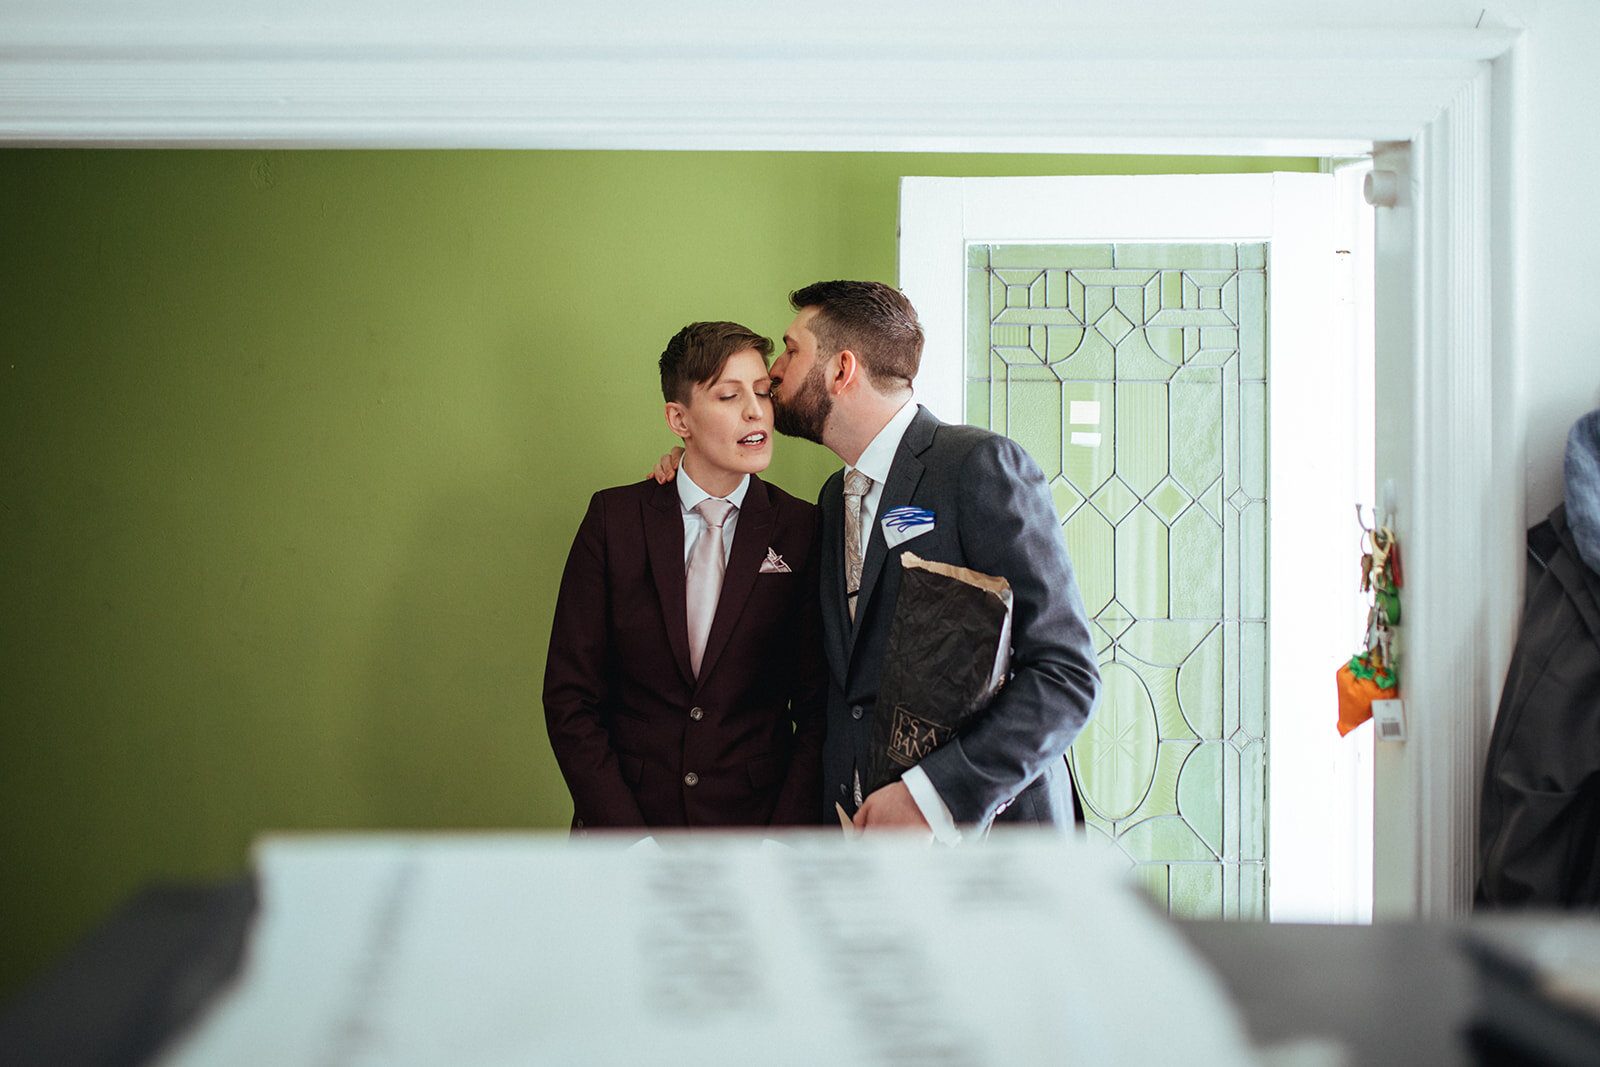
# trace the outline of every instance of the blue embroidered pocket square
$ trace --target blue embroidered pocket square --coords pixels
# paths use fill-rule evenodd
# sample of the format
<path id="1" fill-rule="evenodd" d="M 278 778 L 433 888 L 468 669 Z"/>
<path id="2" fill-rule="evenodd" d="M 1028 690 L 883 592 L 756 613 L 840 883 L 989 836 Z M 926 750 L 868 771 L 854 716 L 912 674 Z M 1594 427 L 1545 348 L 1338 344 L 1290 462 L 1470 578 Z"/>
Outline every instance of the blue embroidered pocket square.
<path id="1" fill-rule="evenodd" d="M 886 546 L 892 548 L 906 541 L 932 531 L 935 527 L 935 513 L 931 510 L 907 505 L 891 509 L 882 516 L 881 522 L 885 537 Z"/>

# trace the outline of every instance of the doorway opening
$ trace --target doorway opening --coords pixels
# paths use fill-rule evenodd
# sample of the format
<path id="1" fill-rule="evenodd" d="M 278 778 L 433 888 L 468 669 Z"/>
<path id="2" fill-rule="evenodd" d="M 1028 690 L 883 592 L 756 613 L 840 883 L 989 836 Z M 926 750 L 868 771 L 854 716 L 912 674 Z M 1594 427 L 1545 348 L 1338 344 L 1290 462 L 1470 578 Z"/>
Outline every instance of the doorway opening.
<path id="1" fill-rule="evenodd" d="M 1365 617 L 1353 576 L 1358 559 L 1355 502 L 1371 503 L 1371 223 L 1355 165 L 1312 174 L 970 179 L 906 178 L 901 189 L 900 284 L 922 312 L 928 340 L 917 397 L 943 419 L 990 425 L 1027 446 L 1050 480 L 1096 637 L 1105 684 L 1102 705 L 1071 756 L 1095 831 L 1117 843 L 1160 904 L 1179 916 L 1363 922 L 1371 915 L 1371 740 L 1334 731 L 1333 672 L 1353 650 Z"/>

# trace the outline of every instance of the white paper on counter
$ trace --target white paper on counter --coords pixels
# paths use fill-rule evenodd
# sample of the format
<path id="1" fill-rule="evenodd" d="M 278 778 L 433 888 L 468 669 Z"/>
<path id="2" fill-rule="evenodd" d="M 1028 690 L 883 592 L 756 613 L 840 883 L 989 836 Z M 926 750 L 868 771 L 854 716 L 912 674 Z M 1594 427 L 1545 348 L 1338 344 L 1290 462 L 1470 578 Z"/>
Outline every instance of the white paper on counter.
<path id="1" fill-rule="evenodd" d="M 1125 865 L 1106 850 L 1047 831 L 1018 832 L 953 850 L 883 836 L 847 843 L 834 834 L 796 834 L 775 847 L 752 835 L 656 835 L 657 850 L 553 835 L 342 835 L 268 838 L 255 850 L 263 905 L 240 980 L 163 1061 L 164 1067 L 596 1064 L 995 1064 L 1248 1063 L 1252 1056 L 1240 1018 L 1209 968 L 1127 882 Z"/>

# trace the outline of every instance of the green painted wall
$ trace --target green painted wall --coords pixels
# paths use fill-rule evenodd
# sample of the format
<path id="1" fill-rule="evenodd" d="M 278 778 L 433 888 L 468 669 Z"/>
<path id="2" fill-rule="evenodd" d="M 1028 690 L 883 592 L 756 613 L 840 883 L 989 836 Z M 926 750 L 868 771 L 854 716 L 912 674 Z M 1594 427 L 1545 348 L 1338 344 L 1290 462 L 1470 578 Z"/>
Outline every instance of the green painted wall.
<path id="1" fill-rule="evenodd" d="M 237 873 L 257 832 L 282 828 L 563 827 L 571 808 L 545 739 L 539 695 L 553 598 L 568 544 L 591 490 L 638 478 L 669 444 L 653 364 L 669 334 L 693 318 L 732 318 L 778 336 L 790 317 L 785 293 L 820 277 L 892 278 L 898 176 L 1315 169 L 1308 160 L 862 154 L 517 152 L 166 152 L 9 150 L 0 152 L 0 990 L 2 997 L 141 883 Z M 837 464 L 818 446 L 783 441 L 772 478 L 808 498 Z"/>

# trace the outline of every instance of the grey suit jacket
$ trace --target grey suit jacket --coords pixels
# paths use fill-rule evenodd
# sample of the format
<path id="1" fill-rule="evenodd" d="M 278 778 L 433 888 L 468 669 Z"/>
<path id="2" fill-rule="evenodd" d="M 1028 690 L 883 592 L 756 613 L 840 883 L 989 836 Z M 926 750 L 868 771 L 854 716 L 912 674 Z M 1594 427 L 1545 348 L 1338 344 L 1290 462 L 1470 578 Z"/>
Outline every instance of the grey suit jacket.
<path id="1" fill-rule="evenodd" d="M 843 571 L 843 471 L 834 473 L 822 489 L 821 595 L 825 645 L 830 675 L 827 728 L 823 751 L 824 805 L 830 812 L 835 801 L 854 811 L 852 783 L 857 767 L 865 779 L 868 748 L 881 668 L 900 581 L 901 551 L 1007 578 L 1014 592 L 1014 629 L 1010 679 L 976 725 L 926 758 L 921 766 L 958 823 L 984 825 L 993 820 L 1069 825 L 1074 820 L 1070 780 L 1063 756 L 1096 705 L 1100 679 L 1084 612 L 1051 497 L 1040 468 L 1020 446 L 1006 437 L 975 427 L 944 424 L 925 409 L 919 409 L 898 447 L 867 544 L 855 622 L 846 607 Z M 885 541 L 883 518 L 891 509 L 910 504 L 934 512 L 933 526 L 890 550 Z"/>

